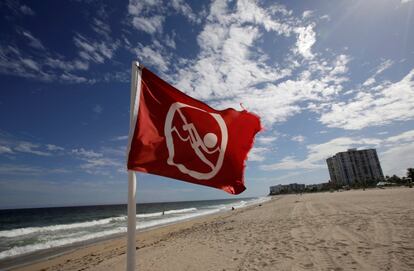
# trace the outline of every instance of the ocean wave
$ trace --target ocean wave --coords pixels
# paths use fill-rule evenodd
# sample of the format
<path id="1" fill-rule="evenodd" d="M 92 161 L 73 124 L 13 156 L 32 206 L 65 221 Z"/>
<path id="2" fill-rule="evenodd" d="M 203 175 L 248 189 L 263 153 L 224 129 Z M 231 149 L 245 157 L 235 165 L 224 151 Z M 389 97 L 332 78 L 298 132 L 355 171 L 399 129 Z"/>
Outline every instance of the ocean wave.
<path id="1" fill-rule="evenodd" d="M 0 231 L 0 237 L 18 237 L 22 235 L 35 234 L 40 234 L 45 238 L 40 238 L 37 243 L 23 246 L 16 246 L 12 247 L 7 250 L 0 252 L 0 259 L 52 248 L 90 240 L 126 232 L 126 227 L 122 227 L 118 222 L 127 221 L 127 216 L 114 217 L 77 223 L 57 225 L 53 225 L 44 227 L 30 227 L 12 230 Z M 170 216 L 163 216 L 163 212 L 158 212 L 143 214 L 137 214 L 136 218 L 152 218 L 145 220 L 137 221 L 137 229 L 141 230 L 153 227 L 174 223 L 220 212 L 220 211 L 229 210 L 233 207 L 237 208 L 241 208 L 264 202 L 271 199 L 269 197 L 263 197 L 254 199 L 235 201 L 237 202 L 206 206 L 199 209 L 195 208 L 173 209 L 164 211 L 164 214 Z M 73 229 L 93 227 L 98 226 L 95 232 L 85 231 L 78 231 L 75 233 L 71 231 L 63 231 Z M 62 231 L 62 232 L 53 233 L 56 231 Z"/>
<path id="2" fill-rule="evenodd" d="M 260 197 L 254 200 L 256 201 L 253 203 L 257 204 L 266 202 L 272 199 L 270 198 L 272 197 L 265 196 L 264 197 Z"/>
<path id="3" fill-rule="evenodd" d="M 152 213 L 138 214 L 135 216 L 138 218 L 142 218 L 155 217 L 162 216 L 162 212 L 154 212 L 156 213 Z"/>
<path id="4" fill-rule="evenodd" d="M 173 214 L 177 214 L 190 212 L 194 212 L 198 210 L 197 208 L 183 208 L 185 209 L 169 210 L 163 212 L 159 212 L 142 214 L 138 214 L 137 217 L 140 218 L 156 217 L 164 215 Z"/>
<path id="5" fill-rule="evenodd" d="M 155 220 L 139 222 L 137 225 L 137 229 L 144 229 L 152 227 L 159 226 L 172 223 L 197 217 L 211 214 L 216 213 L 220 211 L 220 209 L 213 209 L 209 210 L 199 211 L 197 212 L 174 217 L 164 218 Z"/>
<path id="6" fill-rule="evenodd" d="M 0 252 L 0 259 L 2 259 L 15 256 L 29 253 L 45 249 L 48 249 L 62 246 L 80 242 L 98 238 L 119 233 L 126 232 L 127 227 L 119 227 L 114 229 L 101 232 L 87 234 L 79 237 L 69 238 L 64 238 L 57 240 L 52 240 L 41 243 L 33 244 L 24 246 L 20 246 L 14 247 L 8 250 Z"/>
<path id="7" fill-rule="evenodd" d="M 94 233 L 90 233 L 75 237 L 68 237 L 71 235 L 63 235 L 63 237 L 58 240 L 49 240 L 45 242 L 23 246 L 17 246 L 12 248 L 5 251 L 0 252 L 0 259 L 6 258 L 29 253 L 41 250 L 53 248 L 67 245 L 99 238 L 121 233 L 126 232 L 127 227 L 117 227 L 117 228 Z M 144 229 L 152 227 L 159 226 L 193 218 L 206 215 L 215 213 L 220 211 L 220 209 L 214 209 L 212 210 L 206 210 L 174 217 L 165 218 L 154 220 L 148 221 L 144 221 L 137 223 L 137 229 Z M 197 209 L 195 208 L 188 208 L 187 212 L 195 211 L 190 209 Z M 176 211 L 175 209 L 170 211 Z"/>
<path id="8" fill-rule="evenodd" d="M 165 211 L 165 214 L 176 214 L 181 213 L 192 212 L 197 211 L 197 208 L 184 208 L 186 209 L 171 210 Z"/>
<path id="9" fill-rule="evenodd" d="M 246 206 L 247 204 L 247 202 L 242 200 L 243 201 L 238 202 L 235 206 L 234 204 L 234 208 L 241 208 Z"/>
<path id="10" fill-rule="evenodd" d="M 257 204 L 263 203 L 271 199 L 270 197 L 258 197 L 260 198 L 256 198 L 245 201 L 246 200 L 242 200 L 238 202 L 230 203 L 232 204 L 227 204 L 226 209 L 230 209 L 231 207 L 238 208 L 242 208 Z"/>
<path id="11" fill-rule="evenodd" d="M 86 228 L 91 227 L 108 224 L 113 222 L 126 220 L 127 216 L 120 216 L 118 217 L 114 217 L 97 220 L 68 224 L 53 225 L 49 226 L 39 227 L 33 227 L 21 228 L 10 230 L 0 231 L 0 237 L 12 238 L 24 235 L 47 232 L 76 229 L 79 228 Z M 177 214 L 197 211 L 197 208 L 184 208 L 186 209 L 169 210 L 164 212 L 165 215 L 172 214 Z M 155 212 L 157 213 L 139 214 L 136 216 L 139 218 L 145 218 L 162 216 L 164 214 L 161 212 Z"/>
<path id="12" fill-rule="evenodd" d="M 5 237 L 10 238 L 36 233 L 49 232 L 54 231 L 67 230 L 79 228 L 84 228 L 107 224 L 118 221 L 126 220 L 126 216 L 122 216 L 118 217 L 114 217 L 97 220 L 68 224 L 53 225 L 49 226 L 41 227 L 33 227 L 21 228 L 10 230 L 0 231 L 0 237 Z"/>

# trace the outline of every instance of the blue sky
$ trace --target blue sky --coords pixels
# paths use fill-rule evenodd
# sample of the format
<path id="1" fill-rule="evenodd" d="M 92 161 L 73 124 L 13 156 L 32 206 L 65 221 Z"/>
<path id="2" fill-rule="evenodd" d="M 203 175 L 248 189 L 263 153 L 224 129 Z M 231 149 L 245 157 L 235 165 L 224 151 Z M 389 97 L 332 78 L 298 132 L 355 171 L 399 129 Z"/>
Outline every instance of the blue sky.
<path id="1" fill-rule="evenodd" d="M 125 172 L 125 150 L 129 123 L 130 63 L 136 59 L 179 89 L 219 109 L 230 107 L 240 109 L 240 104 L 261 116 L 266 129 L 258 137 L 249 158 L 246 171 L 246 190 L 240 197 L 266 195 L 270 185 L 293 182 L 316 183 L 328 181 L 329 176 L 325 161 L 329 156 L 352 147 L 377 149 L 384 173 L 404 175 L 406 167 L 414 167 L 414 0 L 272 1 L 162 1 L 156 0 L 132 1 L 3 1 L 0 5 L 0 83 L 0 208 L 122 203 L 127 201 L 127 176 Z M 213 199 L 231 197 L 222 191 L 150 175 L 138 174 L 138 197 L 138 202 Z"/>

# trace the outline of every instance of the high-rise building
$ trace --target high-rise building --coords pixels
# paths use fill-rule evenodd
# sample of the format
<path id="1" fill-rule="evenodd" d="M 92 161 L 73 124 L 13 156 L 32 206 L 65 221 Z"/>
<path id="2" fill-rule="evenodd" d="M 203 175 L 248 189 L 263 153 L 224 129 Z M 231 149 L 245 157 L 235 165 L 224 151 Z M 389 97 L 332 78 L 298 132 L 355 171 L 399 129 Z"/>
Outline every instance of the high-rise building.
<path id="1" fill-rule="evenodd" d="M 380 163 L 375 149 L 358 150 L 356 149 L 350 149 L 345 152 L 340 152 L 326 160 L 328 167 L 331 180 L 335 185 L 352 185 L 355 183 L 366 183 L 367 181 L 378 180 L 383 180 L 384 178 Z"/>

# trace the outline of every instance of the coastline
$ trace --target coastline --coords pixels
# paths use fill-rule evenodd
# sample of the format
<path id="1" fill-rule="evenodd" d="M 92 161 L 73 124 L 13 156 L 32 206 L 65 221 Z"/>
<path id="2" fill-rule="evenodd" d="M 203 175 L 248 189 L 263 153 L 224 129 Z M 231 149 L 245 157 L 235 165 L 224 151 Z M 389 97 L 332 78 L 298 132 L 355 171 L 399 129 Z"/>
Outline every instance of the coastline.
<path id="1" fill-rule="evenodd" d="M 15 257 L 7 258 L 4 260 L 0 260 L 0 270 L 38 270 L 36 266 L 45 262 L 50 262 L 57 258 L 64 257 L 69 254 L 71 254 L 83 249 L 88 251 L 97 247 L 111 245 L 115 245 L 125 250 L 126 240 L 126 232 L 124 233 L 119 233 L 94 239 L 90 240 L 87 240 L 71 244 L 58 247 L 45 249 L 29 253 L 28 254 Z M 137 229 L 137 237 L 143 235 L 143 239 L 147 238 L 147 232 L 151 232 L 151 236 L 153 231 L 161 230 L 162 232 L 172 230 L 176 230 L 181 229 L 181 226 L 186 227 L 191 227 L 195 222 L 210 218 L 215 219 L 214 217 L 219 216 L 228 212 L 235 212 L 230 210 L 222 210 L 211 213 L 199 215 L 195 217 L 187 218 L 173 222 L 157 225 L 141 229 Z M 262 201 L 245 206 L 237 208 L 237 210 L 248 208 L 258 204 L 262 204 Z M 18 265 L 15 261 L 19 261 Z"/>
<path id="2" fill-rule="evenodd" d="M 137 233 L 137 270 L 306 270 L 414 270 L 414 245 L 412 241 L 414 237 L 414 189 L 404 188 L 388 188 L 384 189 L 351 190 L 341 192 L 278 196 L 269 201 L 239 209 L 210 215 L 203 217 Z M 45 260 L 12 270 L 97 270 L 104 271 L 125 269 L 125 251 L 126 239 L 122 237 L 79 248 L 49 260 Z"/>

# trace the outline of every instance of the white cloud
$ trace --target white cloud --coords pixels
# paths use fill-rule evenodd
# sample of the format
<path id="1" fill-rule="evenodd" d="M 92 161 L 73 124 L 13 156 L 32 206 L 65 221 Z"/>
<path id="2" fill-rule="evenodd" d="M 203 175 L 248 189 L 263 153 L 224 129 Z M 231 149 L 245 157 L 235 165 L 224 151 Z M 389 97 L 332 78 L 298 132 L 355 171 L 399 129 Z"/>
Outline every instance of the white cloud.
<path id="1" fill-rule="evenodd" d="M 333 69 L 331 70 L 330 70 L 329 74 L 331 77 L 337 75 L 345 74 L 348 70 L 348 68 L 347 66 L 350 60 L 350 57 L 346 55 L 342 54 L 340 54 L 336 59 L 332 65 L 333 65 Z M 323 70 L 327 68 L 326 65 L 320 68 L 321 69 Z M 328 78 L 331 80 L 333 80 L 333 78 Z"/>
<path id="2" fill-rule="evenodd" d="M 0 154 L 4 154 L 11 153 L 9 154 L 13 153 L 12 149 L 10 147 L 6 146 L 1 146 L 0 144 Z"/>
<path id="3" fill-rule="evenodd" d="M 78 76 L 68 72 L 64 73 L 60 76 L 60 78 L 61 80 L 71 83 L 81 83 L 88 82 L 92 83 L 95 81 L 93 80 L 88 80 L 87 78 L 80 76 Z"/>
<path id="4" fill-rule="evenodd" d="M 98 18 L 94 18 L 93 20 L 92 29 L 97 33 L 103 36 L 107 39 L 110 39 L 111 29 L 109 25 L 109 24 Z"/>
<path id="5" fill-rule="evenodd" d="M 260 166 L 260 168 L 267 171 L 280 170 L 291 170 L 310 169 L 322 168 L 325 166 L 324 165 L 320 163 L 318 164 L 314 164 L 308 161 L 307 159 L 303 160 L 298 160 L 291 156 L 286 156 L 288 157 L 284 157 L 281 161 L 277 163 L 264 165 Z"/>
<path id="6" fill-rule="evenodd" d="M 64 149 L 65 148 L 52 144 L 46 144 L 46 146 L 47 150 L 52 151 L 63 151 Z"/>
<path id="7" fill-rule="evenodd" d="M 116 147 L 103 147 L 101 148 L 101 152 L 109 157 L 117 157 L 122 159 L 123 160 L 125 159 L 126 151 L 126 144 L 121 144 L 120 146 Z"/>
<path id="8" fill-rule="evenodd" d="M 310 17 L 313 16 L 314 12 L 315 11 L 309 10 L 307 10 L 303 12 L 302 17 L 305 19 Z"/>
<path id="9" fill-rule="evenodd" d="M 172 0 L 171 3 L 172 7 L 179 13 L 186 17 L 190 22 L 195 22 L 199 23 L 201 21 L 199 17 L 195 14 L 189 5 L 183 0 Z"/>
<path id="10" fill-rule="evenodd" d="M 285 157 L 279 162 L 272 164 L 262 165 L 260 168 L 267 171 L 280 170 L 293 170 L 327 168 L 326 159 L 336 154 L 336 153 L 345 151 L 351 148 L 374 148 L 378 149 L 378 154 L 384 173 L 389 175 L 396 174 L 404 177 L 407 167 L 413 167 L 412 162 L 414 158 L 414 130 L 410 130 L 384 139 L 373 138 L 343 137 L 336 138 L 320 144 L 312 144 L 307 146 L 307 153 L 305 159 L 298 159 L 292 156 Z"/>
<path id="11" fill-rule="evenodd" d="M 256 142 L 263 144 L 269 144 L 275 141 L 279 137 L 275 136 L 260 136 L 260 135 L 256 138 Z"/>
<path id="12" fill-rule="evenodd" d="M 74 149 L 70 152 L 77 157 L 83 162 L 80 166 L 80 169 L 84 170 L 86 173 L 94 175 L 110 175 L 116 171 L 121 172 L 121 169 L 125 169 L 124 159 L 113 158 L 113 156 L 119 156 L 120 151 L 111 149 L 111 150 L 107 149 L 105 150 L 110 157 L 106 157 L 103 153 L 92 150 L 87 150 L 83 148 Z M 121 154 L 125 154 L 124 150 Z"/>
<path id="13" fill-rule="evenodd" d="M 30 142 L 20 142 L 15 148 L 14 146 L 14 150 L 19 152 L 33 154 L 41 156 L 49 156 L 52 154 L 49 152 L 47 152 L 39 150 L 40 145 L 38 144 L 34 144 Z"/>
<path id="14" fill-rule="evenodd" d="M 155 42 L 150 46 L 144 46 L 140 44 L 138 46 L 136 49 L 134 49 L 136 55 L 137 55 L 138 59 L 142 61 L 148 65 L 152 65 L 158 69 L 159 71 L 164 72 L 168 70 L 170 65 L 170 57 L 166 53 L 159 43 Z"/>
<path id="15" fill-rule="evenodd" d="M 9 164 L 2 164 L 4 165 L 0 165 L 0 174 L 5 175 L 39 175 L 43 173 L 46 173 L 46 169 L 25 165 L 17 164 L 19 165 Z"/>
<path id="16" fill-rule="evenodd" d="M 35 71 L 40 71 L 40 69 L 39 64 L 35 62 L 35 61 L 31 59 L 25 58 L 26 59 L 21 59 L 21 62 L 26 66 Z"/>
<path id="17" fill-rule="evenodd" d="M 397 144 L 387 150 L 380 155 L 380 161 L 385 175 L 391 175 L 395 174 L 401 176 L 405 176 L 407 168 L 413 167 L 414 155 L 414 142 L 410 142 Z"/>
<path id="18" fill-rule="evenodd" d="M 388 137 L 386 141 L 388 142 L 395 143 L 409 142 L 413 142 L 414 140 L 414 130 L 409 130 L 411 131 L 407 131 L 395 136 Z"/>
<path id="19" fill-rule="evenodd" d="M 375 83 L 376 82 L 375 78 L 371 77 L 367 79 L 363 84 L 363 86 L 369 86 Z"/>
<path id="20" fill-rule="evenodd" d="M 163 5 L 162 1 L 158 0 L 130 0 L 128 6 L 128 12 L 132 15 L 139 15 L 143 12 L 148 12 L 146 11 L 154 9 L 158 8 L 161 8 Z"/>
<path id="21" fill-rule="evenodd" d="M 157 32 L 162 32 L 162 25 L 165 19 L 163 16 L 155 16 L 151 17 L 137 17 L 133 18 L 132 23 L 135 28 L 142 31 L 146 32 L 150 34 L 153 34 Z"/>
<path id="22" fill-rule="evenodd" d="M 253 147 L 250 151 L 248 155 L 248 161 L 264 161 L 266 157 L 266 154 L 269 150 L 269 148 L 261 147 Z"/>
<path id="23" fill-rule="evenodd" d="M 18 153 L 22 153 L 33 154 L 41 156 L 50 156 L 54 154 L 54 152 L 63 151 L 65 148 L 52 144 L 43 144 L 24 141 L 14 139 L 11 135 L 4 135 L 0 134 L 0 154 L 11 154 L 15 155 Z"/>
<path id="24" fill-rule="evenodd" d="M 45 82 L 60 81 L 75 83 L 85 83 L 83 82 L 93 83 L 94 80 L 89 79 L 69 73 L 69 71 L 82 70 L 87 70 L 89 67 L 89 63 L 83 59 L 76 58 L 69 61 L 64 59 L 61 55 L 53 53 L 46 49 L 44 45 L 27 30 L 18 30 L 19 33 L 28 40 L 28 44 L 32 47 L 37 49 L 36 54 L 30 54 L 31 50 L 22 50 L 12 43 L 4 47 L 0 42 L 0 73 L 43 81 Z"/>
<path id="25" fill-rule="evenodd" d="M 405 176 L 407 168 L 413 167 L 414 155 L 414 130 L 409 130 L 393 136 L 387 138 L 382 142 L 384 142 L 383 146 L 385 146 L 386 150 L 380 154 L 380 158 L 381 164 L 383 168 L 384 174 L 389 175 L 396 174 L 400 176 Z"/>
<path id="26" fill-rule="evenodd" d="M 307 146 L 308 153 L 305 159 L 301 160 L 291 156 L 288 156 L 282 159 L 280 162 L 261 166 L 261 169 L 269 171 L 276 170 L 293 170 L 306 169 L 325 168 L 326 164 L 325 160 L 339 152 L 345 151 L 350 148 L 359 147 L 363 148 L 370 147 L 377 147 L 381 143 L 381 139 L 371 138 L 359 138 L 339 137 L 341 138 L 336 138 L 324 143 L 318 144 L 312 144 Z"/>
<path id="27" fill-rule="evenodd" d="M 375 83 L 376 81 L 375 77 L 380 74 L 387 69 L 392 66 L 393 62 L 394 61 L 389 60 L 385 60 L 377 67 L 375 73 L 363 83 L 363 86 L 367 87 Z"/>
<path id="28" fill-rule="evenodd" d="M 326 14 L 322 16 L 319 18 L 322 20 L 330 21 L 330 16 Z"/>
<path id="29" fill-rule="evenodd" d="M 376 71 L 375 74 L 376 75 L 380 74 L 387 69 L 392 66 L 394 62 L 391 60 L 386 60 L 384 61 L 378 66 Z"/>
<path id="30" fill-rule="evenodd" d="M 291 139 L 291 140 L 301 143 L 305 141 L 305 137 L 301 135 L 296 135 L 298 136 L 293 136 Z"/>
<path id="31" fill-rule="evenodd" d="M 254 44 L 261 35 L 257 27 L 250 25 L 242 25 L 243 21 L 253 23 L 260 18 L 248 13 L 245 6 L 239 3 L 247 3 L 242 1 L 238 3 L 236 13 L 229 13 L 225 2 L 215 1 L 211 6 L 208 22 L 197 38 L 201 50 L 196 60 L 191 62 L 190 65 L 180 70 L 177 83 L 178 87 L 194 96 L 201 98 L 208 98 L 212 97 L 219 98 L 231 97 L 244 92 L 250 87 L 256 84 L 276 80 L 290 74 L 289 70 L 284 70 L 270 67 L 263 62 L 251 61 L 255 54 Z M 253 12 L 258 10 L 250 8 Z M 260 56 L 264 60 L 266 56 Z"/>
<path id="32" fill-rule="evenodd" d="M 414 0 L 401 0 L 401 3 L 404 3 L 402 4 L 411 2 Z"/>
<path id="33" fill-rule="evenodd" d="M 3 164 L 1 165 L 0 166 L 0 175 L 7 176 L 25 175 L 32 176 L 36 175 L 36 176 L 40 175 L 61 174 L 69 173 L 73 172 L 64 168 L 39 167 L 25 164 Z"/>
<path id="34" fill-rule="evenodd" d="M 125 71 L 109 72 L 104 74 L 103 77 L 103 81 L 106 82 L 115 82 L 130 83 L 130 70 L 123 70 Z"/>
<path id="35" fill-rule="evenodd" d="M 282 15 L 288 18 L 292 13 L 282 6 L 278 5 L 274 5 L 269 7 L 265 9 L 259 6 L 258 1 L 252 0 L 238 0 L 237 3 L 237 8 L 236 13 L 228 16 L 220 11 L 221 7 L 224 11 L 228 10 L 226 4 L 222 4 L 223 1 L 215 1 L 211 7 L 211 11 L 210 18 L 217 18 L 221 23 L 225 22 L 229 19 L 234 22 L 243 23 L 251 23 L 262 26 L 264 27 L 266 31 L 274 31 L 285 36 L 289 36 L 293 29 L 293 26 L 289 23 L 285 23 L 279 20 L 280 16 L 271 16 L 274 15 Z"/>
<path id="36" fill-rule="evenodd" d="M 32 16 L 36 14 L 35 13 L 30 7 L 26 5 L 22 5 L 21 7 L 20 5 L 20 10 L 23 14 Z"/>
<path id="37" fill-rule="evenodd" d="M 100 41 L 93 41 L 79 34 L 74 37 L 74 43 L 79 49 L 79 56 L 85 60 L 92 61 L 98 63 L 104 63 L 106 59 L 111 59 L 118 47 L 118 42 Z"/>
<path id="38" fill-rule="evenodd" d="M 102 148 L 100 152 L 83 148 L 77 148 L 66 151 L 64 147 L 52 144 L 37 144 L 25 141 L 17 141 L 12 139 L 0 138 L 0 154 L 16 155 L 18 153 L 32 154 L 42 156 L 47 156 L 67 154 L 81 161 L 80 169 L 90 174 L 105 175 L 109 176 L 115 172 L 125 172 L 124 168 L 125 150 L 124 146 L 118 147 L 120 148 L 108 147 Z M 65 173 L 70 172 L 64 169 L 52 168 L 45 169 L 31 166 L 13 165 L 4 165 L 4 167 L 0 167 L 0 174 L 8 174 L 12 175 L 17 174 L 37 174 L 37 175 L 49 173 Z"/>
<path id="39" fill-rule="evenodd" d="M 90 171 L 87 173 L 95 174 L 99 174 L 99 169 L 102 168 L 110 166 L 120 166 L 120 165 L 119 161 L 113 159 L 107 158 L 88 158 L 90 159 L 85 159 L 85 163 L 84 163 L 80 166 L 82 169 L 91 170 L 97 170 L 95 171 Z"/>
<path id="40" fill-rule="evenodd" d="M 385 82 L 377 85 L 369 90 L 359 90 L 352 100 L 336 102 L 326 106 L 323 113 L 319 119 L 322 123 L 330 127 L 335 127 L 352 130 L 361 129 L 365 127 L 385 125 L 397 121 L 404 121 L 414 119 L 414 68 L 406 76 L 396 83 Z"/>
<path id="41" fill-rule="evenodd" d="M 229 107 L 238 108 L 241 102 L 247 109 L 260 115 L 265 126 L 284 121 L 290 117 L 304 110 L 303 101 L 326 102 L 342 90 L 342 83 L 348 80 L 345 76 L 350 58 L 342 54 L 332 60 L 316 58 L 311 49 L 316 37 L 313 29 L 314 25 L 300 26 L 300 19 L 292 17 L 291 12 L 280 6 L 275 6 L 274 11 L 260 7 L 257 1 L 238 1 L 235 8 L 230 8 L 225 1 L 216 1 L 211 4 L 206 23 L 197 38 L 201 50 L 195 59 L 184 60 L 182 65 L 177 68 L 177 73 L 173 78 L 173 84 L 191 96 L 205 100 L 214 100 L 209 104 L 220 109 Z M 268 64 L 269 56 L 260 47 L 259 41 L 267 31 L 286 37 L 294 33 L 297 40 L 286 52 L 286 58 L 279 64 Z M 161 70 L 163 63 L 158 60 Z M 167 56 L 162 59 L 172 61 Z M 298 54 L 290 54 L 296 50 Z M 297 55 L 304 56 L 298 59 Z"/>
<path id="42" fill-rule="evenodd" d="M 296 52 L 297 52 L 307 59 L 312 59 L 314 56 L 312 52 L 311 53 L 311 49 L 313 45 L 316 41 L 316 35 L 313 29 L 313 25 L 309 25 L 305 27 L 299 27 L 294 30 L 298 34 L 298 38 L 296 42 Z"/>
<path id="43" fill-rule="evenodd" d="M 76 59 L 72 61 L 66 61 L 58 58 L 54 58 L 48 57 L 46 59 L 45 65 L 46 65 L 53 68 L 57 68 L 63 70 L 67 72 L 75 70 L 80 70 L 85 71 L 83 70 L 88 70 L 89 66 L 88 62 L 84 60 Z"/>
<path id="44" fill-rule="evenodd" d="M 103 107 L 100 105 L 95 105 L 93 108 L 93 112 L 95 112 L 97 114 L 101 114 L 103 111 Z"/>
<path id="45" fill-rule="evenodd" d="M 21 34 L 29 41 L 29 45 L 33 47 L 34 48 L 44 50 L 45 48 L 40 40 L 36 38 L 28 31 L 22 31 Z"/>
<path id="46" fill-rule="evenodd" d="M 84 158 L 98 158 L 102 157 L 102 154 L 100 153 L 98 153 L 92 150 L 87 150 L 83 148 L 78 148 L 80 149 L 74 149 L 70 152 L 75 155 Z"/>
<path id="47" fill-rule="evenodd" d="M 165 39 L 163 40 L 167 46 L 173 49 L 176 49 L 176 44 L 174 39 L 175 35 L 175 32 L 173 32 L 173 34 L 171 36 L 167 34 L 166 36 L 165 34 Z"/>
<path id="48" fill-rule="evenodd" d="M 115 141 L 120 141 L 127 140 L 129 136 L 128 135 L 124 135 L 122 136 L 118 136 L 113 138 L 112 140 Z"/>
<path id="49" fill-rule="evenodd" d="M 130 16 L 131 22 L 134 28 L 140 31 L 146 32 L 151 35 L 160 34 L 163 32 L 163 24 L 167 16 L 172 13 L 176 13 L 180 14 L 189 20 L 190 22 L 197 23 L 201 22 L 201 18 L 193 12 L 192 8 L 186 3 L 182 0 L 176 0 L 163 2 L 158 0 L 130 0 L 128 6 L 128 12 Z"/>

